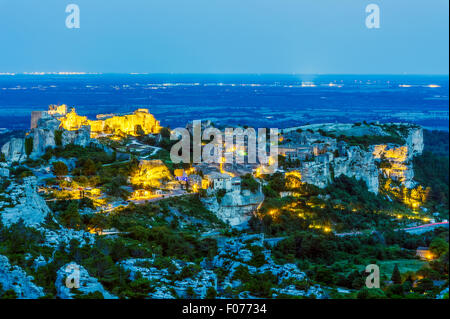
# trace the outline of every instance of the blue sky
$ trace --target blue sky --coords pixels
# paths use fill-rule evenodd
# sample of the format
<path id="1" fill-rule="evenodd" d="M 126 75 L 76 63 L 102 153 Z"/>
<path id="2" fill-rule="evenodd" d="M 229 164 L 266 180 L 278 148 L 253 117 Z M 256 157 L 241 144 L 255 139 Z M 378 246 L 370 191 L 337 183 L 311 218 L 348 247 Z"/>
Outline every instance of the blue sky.
<path id="1" fill-rule="evenodd" d="M 448 0 L 183 0 L 0 0 L 0 72 L 67 71 L 106 72 L 191 73 L 255 73 L 350 74 L 448 74 L 449 43 L 448 38 Z M 365 7 L 371 3 L 379 4 L 381 11 L 381 29 L 368 29 L 365 25 Z M 81 29 L 67 29 L 65 7 L 71 3 L 79 4 L 81 12 Z"/>

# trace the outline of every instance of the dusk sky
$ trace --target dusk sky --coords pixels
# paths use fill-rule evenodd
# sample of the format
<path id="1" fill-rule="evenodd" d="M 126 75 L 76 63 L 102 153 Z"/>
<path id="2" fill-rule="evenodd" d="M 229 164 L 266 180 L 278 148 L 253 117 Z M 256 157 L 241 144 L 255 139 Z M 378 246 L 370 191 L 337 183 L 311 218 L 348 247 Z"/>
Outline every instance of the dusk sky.
<path id="1" fill-rule="evenodd" d="M 0 72 L 72 71 L 77 72 L 215 73 L 249 73 L 356 74 L 448 74 L 449 65 L 448 0 L 231 0 L 39 0 L 0 0 Z M 68 29 L 65 25 L 66 16 L 65 9 L 70 2 L 79 5 L 81 12 L 81 29 Z M 367 29 L 365 7 L 371 3 L 377 3 L 381 10 L 381 29 Z"/>

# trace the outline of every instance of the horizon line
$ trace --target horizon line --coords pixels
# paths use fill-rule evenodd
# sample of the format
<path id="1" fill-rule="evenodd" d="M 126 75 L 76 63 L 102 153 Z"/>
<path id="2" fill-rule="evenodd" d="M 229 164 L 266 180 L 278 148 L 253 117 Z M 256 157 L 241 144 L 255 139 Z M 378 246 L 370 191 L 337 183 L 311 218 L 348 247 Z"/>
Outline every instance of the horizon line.
<path id="1" fill-rule="evenodd" d="M 28 72 L 0 72 L 0 76 L 29 75 L 64 75 L 68 76 L 73 75 L 245 75 L 260 76 L 271 75 L 294 76 L 326 76 L 330 75 L 353 76 L 436 76 L 449 77 L 450 73 L 270 73 L 272 72 L 264 73 L 237 73 L 229 72 L 231 73 L 187 72 L 182 72 L 178 73 L 170 72 L 157 72 L 153 73 L 149 72 L 95 72 L 73 71 L 36 71 Z"/>

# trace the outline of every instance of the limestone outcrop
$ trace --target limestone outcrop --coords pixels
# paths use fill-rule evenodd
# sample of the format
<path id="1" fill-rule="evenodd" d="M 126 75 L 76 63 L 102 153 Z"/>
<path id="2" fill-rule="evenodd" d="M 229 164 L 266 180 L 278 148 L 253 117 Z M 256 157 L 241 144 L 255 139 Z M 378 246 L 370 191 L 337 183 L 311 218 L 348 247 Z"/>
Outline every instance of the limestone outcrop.
<path id="1" fill-rule="evenodd" d="M 399 181 L 408 188 L 413 188 L 417 184 L 414 180 L 414 173 L 412 159 L 416 156 L 422 154 L 424 146 L 423 135 L 423 129 L 416 127 L 411 127 L 406 130 L 405 141 L 405 145 L 386 144 L 373 145 L 367 150 L 359 146 L 349 146 L 344 143 L 334 152 L 340 154 L 336 157 L 329 151 L 316 157 L 311 161 L 303 161 L 299 169 L 302 181 L 316 186 L 320 188 L 324 188 L 336 177 L 343 175 L 365 181 L 370 192 L 378 193 L 379 187 L 379 175 Z"/>
<path id="2" fill-rule="evenodd" d="M 60 268 L 57 272 L 57 276 L 55 286 L 57 293 L 57 297 L 64 299 L 74 299 L 77 293 L 85 295 L 98 292 L 102 294 L 105 299 L 117 299 L 117 297 L 105 290 L 101 283 L 97 279 L 90 276 L 88 272 L 84 267 L 73 262 L 72 262 Z"/>
<path id="3" fill-rule="evenodd" d="M 19 184 L 13 183 L 8 187 L 3 195 L 8 202 L 6 207 L 0 207 L 0 218 L 3 224 L 8 227 L 22 220 L 25 225 L 31 227 L 37 227 L 44 221 L 46 216 L 50 213 L 50 210 L 46 204 L 45 200 L 37 194 L 37 180 L 33 175 L 32 177 L 23 178 L 23 183 Z"/>
<path id="4" fill-rule="evenodd" d="M 378 169 L 371 153 L 365 151 L 358 147 L 353 146 L 348 148 L 345 155 L 330 159 L 332 160 L 305 162 L 303 163 L 299 170 L 301 174 L 301 180 L 309 184 L 312 184 L 320 188 L 324 188 L 332 182 L 333 178 L 336 178 L 342 175 L 349 177 L 353 177 L 358 180 L 363 180 L 366 184 L 370 192 L 378 193 L 378 188 L 379 184 L 378 179 Z"/>
<path id="5" fill-rule="evenodd" d="M 11 140 L 6 143 L 2 146 L 1 151 L 5 156 L 5 159 L 9 162 L 20 162 L 26 159 L 25 146 L 25 139 L 21 138 L 12 138 Z"/>
<path id="6" fill-rule="evenodd" d="M 402 183 L 406 188 L 414 188 L 417 184 L 414 180 L 413 158 L 422 154 L 424 148 L 423 131 L 421 128 L 412 128 L 408 130 L 408 134 L 406 138 L 406 144 L 402 146 L 392 144 L 380 145 L 374 145 L 371 149 L 373 156 L 380 164 L 380 173 L 384 175 L 384 177 L 393 179 Z"/>
<path id="7" fill-rule="evenodd" d="M 59 124 L 58 120 L 51 118 L 47 118 L 45 119 L 40 119 L 37 124 L 36 128 L 32 129 L 28 137 L 33 139 L 33 150 L 30 157 L 34 158 L 43 155 L 48 147 L 55 148 L 55 132 L 58 128 Z"/>
<path id="8" fill-rule="evenodd" d="M 47 149 L 56 147 L 56 141 L 55 136 L 61 133 L 61 146 L 66 146 L 72 144 L 84 147 L 91 146 L 97 147 L 103 149 L 108 152 L 112 152 L 100 143 L 95 138 L 103 134 L 127 134 L 132 135 L 158 133 L 161 129 L 158 121 L 145 109 L 140 109 L 129 115 L 119 116 L 106 116 L 106 119 L 102 119 L 91 121 L 84 117 L 78 116 L 74 111 L 66 113 L 66 107 L 51 106 L 49 111 L 34 111 L 32 115 L 31 126 L 31 130 L 27 133 L 26 137 L 20 138 L 13 138 L 2 146 L 1 151 L 4 155 L 7 162 L 21 162 L 27 159 L 26 148 L 26 139 L 32 139 L 32 149 L 29 157 L 33 159 L 41 157 Z"/>
<path id="9" fill-rule="evenodd" d="M 342 175 L 349 177 L 353 177 L 358 180 L 363 180 L 367 184 L 368 190 L 374 193 L 378 193 L 379 184 L 378 175 L 378 169 L 371 153 L 364 151 L 358 147 L 350 147 L 347 151 L 347 157 L 339 157 L 334 160 L 331 165 L 334 171 L 334 177 L 338 177 Z"/>
<path id="10" fill-rule="evenodd" d="M 94 144 L 97 144 L 96 140 L 92 140 L 90 136 L 91 135 L 91 131 L 89 126 L 83 126 L 77 131 L 63 131 L 62 136 L 62 142 L 63 146 L 65 146 L 71 144 L 77 145 L 79 146 L 86 147 L 91 145 L 96 146 L 98 146 Z"/>
<path id="11" fill-rule="evenodd" d="M 236 288 L 242 285 L 241 280 L 234 280 L 234 275 L 239 267 L 245 267 L 252 274 L 272 273 L 277 279 L 277 284 L 281 287 L 272 289 L 273 297 L 282 294 L 300 296 L 314 296 L 319 299 L 325 297 L 325 293 L 319 285 L 310 285 L 306 273 L 301 271 L 296 264 L 283 264 L 285 265 L 276 264 L 272 259 L 270 250 L 263 250 L 262 252 L 265 258 L 265 263 L 260 267 L 252 266 L 248 264 L 247 258 L 242 258 L 242 250 L 249 244 L 259 248 L 264 249 L 264 234 L 256 234 L 254 235 L 243 235 L 240 237 L 229 239 L 219 248 L 217 254 L 211 262 L 202 261 L 202 266 L 208 268 L 214 269 L 218 268 L 226 271 L 227 274 L 223 280 L 219 282 L 218 289 L 222 291 L 229 287 Z M 296 289 L 288 284 L 293 281 L 305 282 L 305 289 Z"/>
<path id="12" fill-rule="evenodd" d="M 412 156 L 419 155 L 421 155 L 424 149 L 423 129 L 421 128 L 412 128 L 408 130 L 408 134 L 406 140 L 406 145 L 411 152 Z"/>
<path id="13" fill-rule="evenodd" d="M 31 130 L 25 138 L 13 138 L 2 146 L 1 151 L 5 156 L 6 162 L 21 162 L 27 159 L 25 144 L 26 139 L 32 139 L 33 144 L 32 151 L 30 155 L 32 159 L 42 156 L 48 148 L 52 148 L 56 147 L 55 134 L 59 129 L 60 123 L 57 119 L 50 117 L 43 117 L 37 121 L 37 126 Z M 97 141 L 90 138 L 90 126 L 82 127 L 77 131 L 70 131 L 62 130 L 61 135 L 62 135 L 61 140 L 62 146 L 66 146 L 72 144 L 84 147 L 91 146 L 89 145 L 96 146 L 100 145 Z"/>
<path id="14" fill-rule="evenodd" d="M 0 177 L 4 177 L 8 178 L 10 174 L 10 171 L 7 164 L 5 163 L 0 163 Z"/>
<path id="15" fill-rule="evenodd" d="M 304 162 L 300 170 L 302 178 L 302 181 L 307 183 L 312 184 L 320 188 L 326 187 L 332 180 L 328 163 L 324 163 L 313 161 L 315 162 Z"/>
<path id="16" fill-rule="evenodd" d="M 18 266 L 12 266 L 6 256 L 0 255 L 0 283 L 4 291 L 9 290 L 13 290 L 16 294 L 18 299 L 37 299 L 44 296 L 44 292 L 43 288 L 36 286 L 33 282 L 34 278 L 28 275 L 23 269 Z"/>
<path id="17" fill-rule="evenodd" d="M 252 214 L 262 202 L 264 200 L 264 196 L 261 192 L 253 193 L 247 190 L 243 190 L 242 192 L 238 191 L 228 192 L 224 196 L 219 203 L 216 196 L 209 197 L 203 200 L 205 207 L 216 214 L 218 218 L 234 227 L 245 227 L 252 215 Z"/>
<path id="18" fill-rule="evenodd" d="M 62 227 L 56 230 L 52 230 L 43 227 L 39 227 L 38 230 L 42 233 L 45 238 L 45 243 L 42 245 L 54 248 L 61 246 L 68 248 L 71 241 L 75 240 L 79 243 L 80 247 L 87 245 L 93 245 L 95 242 L 95 235 L 91 233 L 82 230 L 78 230 L 70 229 Z"/>
<path id="19" fill-rule="evenodd" d="M 203 269 L 189 277 L 173 281 L 167 268 L 159 269 L 154 265 L 155 259 L 153 258 L 147 258 L 145 259 L 128 259 L 120 262 L 119 264 L 126 270 L 130 272 L 130 280 L 134 280 L 139 276 L 155 283 L 155 292 L 150 293 L 149 297 L 153 299 L 172 299 L 176 297 L 181 298 L 188 298 L 188 288 L 191 287 L 196 297 L 203 299 L 207 295 L 208 288 L 212 287 L 217 291 L 217 283 L 218 279 L 216 274 L 212 271 Z M 176 260 L 172 260 L 171 262 L 174 269 L 174 274 L 179 275 L 184 267 L 194 266 L 194 263 Z"/>

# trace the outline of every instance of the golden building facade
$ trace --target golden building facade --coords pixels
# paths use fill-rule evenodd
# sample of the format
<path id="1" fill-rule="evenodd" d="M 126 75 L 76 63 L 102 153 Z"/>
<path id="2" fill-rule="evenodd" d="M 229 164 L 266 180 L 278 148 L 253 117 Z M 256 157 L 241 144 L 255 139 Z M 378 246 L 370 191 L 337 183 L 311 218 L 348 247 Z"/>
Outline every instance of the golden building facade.
<path id="1" fill-rule="evenodd" d="M 91 137 L 94 138 L 102 134 L 115 135 L 128 135 L 135 136 L 160 133 L 161 129 L 160 122 L 156 120 L 154 116 L 146 109 L 138 109 L 132 114 L 118 116 L 120 115 L 108 117 L 104 119 L 90 120 L 85 116 L 81 116 L 76 113 L 75 109 L 73 109 L 63 117 L 59 118 L 61 122 L 61 127 L 70 131 L 78 130 L 83 126 L 91 126 Z"/>

